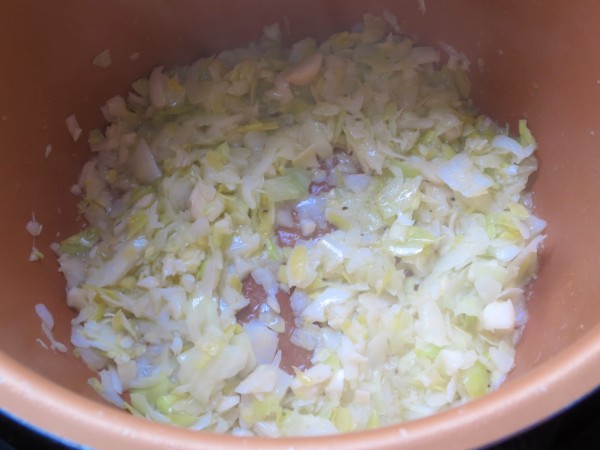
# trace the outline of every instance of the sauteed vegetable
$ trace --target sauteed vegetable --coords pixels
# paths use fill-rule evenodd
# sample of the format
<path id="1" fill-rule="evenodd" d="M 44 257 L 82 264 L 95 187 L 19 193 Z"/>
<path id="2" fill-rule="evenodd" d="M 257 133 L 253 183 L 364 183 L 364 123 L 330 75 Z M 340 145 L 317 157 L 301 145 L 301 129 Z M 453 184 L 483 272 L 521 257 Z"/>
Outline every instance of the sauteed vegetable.
<path id="1" fill-rule="evenodd" d="M 67 303 L 80 312 L 73 322 L 72 342 L 83 360 L 99 374 L 90 383 L 107 400 L 138 415 L 192 429 L 266 436 L 325 434 L 370 428 L 421 417 L 481 396 L 499 386 L 512 367 L 516 343 L 526 320 L 527 285 L 535 275 L 537 251 L 543 240 L 544 221 L 534 216 L 526 180 L 537 169 L 535 140 L 523 120 L 515 137 L 485 115 L 478 115 L 469 97 L 468 60 L 447 45 L 446 52 L 417 44 L 403 34 L 393 17 L 367 16 L 355 30 L 335 34 L 321 44 L 311 37 L 285 47 L 279 26 L 266 27 L 261 41 L 180 67 L 154 69 L 149 77 L 135 81 L 128 96 L 110 98 L 102 109 L 109 125 L 88 135 L 93 156 L 83 167 L 76 190 L 81 192 L 80 210 L 88 226 L 61 243 L 59 262 L 68 284 Z"/>

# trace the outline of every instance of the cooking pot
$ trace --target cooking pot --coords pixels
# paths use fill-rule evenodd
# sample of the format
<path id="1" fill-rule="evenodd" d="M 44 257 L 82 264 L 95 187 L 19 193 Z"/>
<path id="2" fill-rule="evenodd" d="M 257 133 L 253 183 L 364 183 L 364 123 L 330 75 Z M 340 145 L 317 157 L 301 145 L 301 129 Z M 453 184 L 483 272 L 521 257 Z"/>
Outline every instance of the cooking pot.
<path id="1" fill-rule="evenodd" d="M 598 51 L 600 4 L 591 0 L 574 2 L 528 0 L 482 1 L 352 0 L 115 0 L 1 1 L 0 14 L 0 235 L 4 238 L 0 255 L 0 408 L 11 416 L 68 441 L 96 448 L 163 449 L 236 448 L 289 449 L 461 448 L 476 447 L 499 440 L 557 413 L 600 384 L 600 233 L 600 208 L 595 207 L 600 194 L 600 57 Z M 502 388 L 476 401 L 430 417 L 375 430 L 335 436 L 287 439 L 238 438 L 179 429 L 136 418 L 107 404 L 86 384 L 91 372 L 72 354 L 45 350 L 37 340 L 44 337 L 33 305 L 43 302 L 54 315 L 56 339 L 69 343 L 70 321 L 75 315 L 65 304 L 64 282 L 49 246 L 79 229 L 75 197 L 68 191 L 89 154 L 85 138 L 73 142 L 64 120 L 74 113 L 85 131 L 104 125 L 99 106 L 115 94 L 125 94 L 132 81 L 148 74 L 154 66 L 180 64 L 258 39 L 264 25 L 278 22 L 290 24 L 290 43 L 308 35 L 321 39 L 358 23 L 365 12 L 379 14 L 388 9 L 414 38 L 423 44 L 447 43 L 469 56 L 473 100 L 480 111 L 514 128 L 519 118 L 526 118 L 539 144 L 539 171 L 531 182 L 537 215 L 548 221 L 548 236 L 541 253 L 540 270 L 529 301 L 529 320 L 518 346 L 515 368 Z M 44 229 L 34 245 L 46 256 L 42 261 L 28 262 L 33 238 L 24 230 L 33 213 Z M 107 48 L 113 63 L 105 69 L 91 63 L 93 58 Z"/>

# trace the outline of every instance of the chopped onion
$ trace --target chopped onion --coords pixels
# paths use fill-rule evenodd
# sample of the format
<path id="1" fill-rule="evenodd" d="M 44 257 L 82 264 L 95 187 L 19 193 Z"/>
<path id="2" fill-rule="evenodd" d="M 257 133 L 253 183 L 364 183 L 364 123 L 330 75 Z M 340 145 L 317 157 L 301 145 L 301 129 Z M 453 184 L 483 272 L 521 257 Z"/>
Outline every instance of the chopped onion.
<path id="1" fill-rule="evenodd" d="M 42 231 L 43 227 L 36 219 L 35 217 L 35 213 L 32 212 L 32 218 L 26 225 L 26 230 L 32 237 L 36 237 L 40 235 Z"/>
<path id="2" fill-rule="evenodd" d="M 36 313 L 42 322 L 42 330 L 44 334 L 50 342 L 50 349 L 55 350 L 64 353 L 68 350 L 65 345 L 55 339 L 52 331 L 54 327 L 54 319 L 52 315 L 45 305 L 41 303 L 35 305 L 35 309 Z"/>
<path id="3" fill-rule="evenodd" d="M 66 122 L 67 129 L 72 137 L 73 141 L 77 141 L 81 135 L 82 134 L 82 130 L 79 124 L 75 115 L 70 115 L 70 116 L 66 118 L 65 122 Z"/>
<path id="4" fill-rule="evenodd" d="M 145 183 L 150 183 L 161 176 L 161 171 L 156 162 L 151 152 L 147 143 L 144 139 L 139 139 L 139 140 L 129 162 L 131 166 L 131 170 L 136 177 L 141 181 Z"/>
<path id="5" fill-rule="evenodd" d="M 105 68 L 109 67 L 112 63 L 112 59 L 111 54 L 109 49 L 105 49 L 100 53 L 92 60 L 93 64 L 101 68 Z"/>
<path id="6" fill-rule="evenodd" d="M 244 328 L 249 337 L 252 350 L 258 364 L 271 364 L 275 356 L 279 339 L 278 339 L 277 334 L 264 325 L 262 322 L 255 320 L 244 325 Z"/>
<path id="7" fill-rule="evenodd" d="M 513 305 L 510 300 L 499 302 L 493 302 L 489 304 L 483 309 L 481 319 L 483 328 L 490 330 L 513 330 L 515 323 L 515 313 Z"/>

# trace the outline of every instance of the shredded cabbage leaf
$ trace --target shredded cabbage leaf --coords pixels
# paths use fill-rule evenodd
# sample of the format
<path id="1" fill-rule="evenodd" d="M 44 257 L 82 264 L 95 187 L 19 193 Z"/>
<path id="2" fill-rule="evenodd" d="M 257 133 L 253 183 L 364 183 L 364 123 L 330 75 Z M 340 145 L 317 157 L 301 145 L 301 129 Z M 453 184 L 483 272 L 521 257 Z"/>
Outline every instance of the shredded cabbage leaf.
<path id="1" fill-rule="evenodd" d="M 258 42 L 175 68 L 156 67 L 148 77 L 134 82 L 128 96 L 110 98 L 102 110 L 109 126 L 89 134 L 93 158 L 83 166 L 75 192 L 81 194 L 80 211 L 89 226 L 60 243 L 60 270 L 66 276 L 68 304 L 79 312 L 73 321 L 72 340 L 78 355 L 99 375 L 90 383 L 104 398 L 138 416 L 191 429 L 273 437 L 328 434 L 373 428 L 426 416 L 479 397 L 499 386 L 513 366 L 515 347 L 526 320 L 527 285 L 534 277 L 546 222 L 533 215 L 531 195 L 526 191 L 528 177 L 537 169 L 535 140 L 525 121 L 519 122 L 519 136 L 510 137 L 508 129 L 477 113 L 470 101 L 466 57 L 451 49 L 447 63 L 437 48 L 422 46 L 401 35 L 395 17 L 368 16 L 351 32 L 339 32 L 320 44 L 310 37 L 285 48 L 278 25 L 270 26 Z M 310 352 L 310 365 L 282 370 L 278 341 L 290 331 L 293 344 Z M 244 293 L 249 275 L 265 300 L 246 324 L 235 319 L 250 304 Z M 281 291 L 289 297 L 295 326 L 292 333 L 282 317 Z"/>

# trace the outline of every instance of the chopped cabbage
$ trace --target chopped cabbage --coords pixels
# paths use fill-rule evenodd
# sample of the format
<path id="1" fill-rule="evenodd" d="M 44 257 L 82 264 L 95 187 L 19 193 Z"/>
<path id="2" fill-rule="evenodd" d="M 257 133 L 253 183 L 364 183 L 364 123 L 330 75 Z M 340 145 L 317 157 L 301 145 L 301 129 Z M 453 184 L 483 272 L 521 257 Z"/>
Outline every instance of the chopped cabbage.
<path id="1" fill-rule="evenodd" d="M 50 344 L 50 349 L 58 351 L 63 353 L 67 352 L 67 347 L 62 343 L 56 340 L 53 333 L 54 324 L 54 320 L 53 316 L 47 308 L 43 303 L 35 304 L 35 311 L 38 316 L 41 320 L 42 324 L 41 323 L 42 330 L 44 334 L 48 340 Z M 48 348 L 42 340 L 37 340 L 46 348 Z"/>
<path id="2" fill-rule="evenodd" d="M 78 121 L 75 115 L 73 114 L 64 119 L 68 130 L 73 140 L 76 141 L 78 140 L 82 132 L 82 130 L 79 125 Z"/>
<path id="3" fill-rule="evenodd" d="M 112 57 L 109 49 L 105 49 L 100 53 L 93 59 L 92 63 L 97 66 L 104 69 L 108 67 L 112 64 Z"/>
<path id="4" fill-rule="evenodd" d="M 40 235 L 42 231 L 43 227 L 43 225 L 36 220 L 35 214 L 36 213 L 32 212 L 32 218 L 31 220 L 27 222 L 26 227 L 25 227 L 27 232 L 34 238 Z"/>
<path id="5" fill-rule="evenodd" d="M 80 210 L 89 226 L 60 243 L 59 262 L 67 281 L 67 303 L 78 311 L 72 327 L 72 341 L 79 356 L 99 375 L 90 383 L 104 398 L 136 415 L 190 429 L 263 436 L 318 435 L 373 428 L 428 415 L 478 397 L 498 387 L 513 365 L 515 344 L 525 321 L 526 288 L 535 275 L 545 222 L 533 215 L 526 181 L 537 168 L 536 143 L 525 121 L 520 121 L 518 138 L 471 108 L 466 57 L 444 43 L 447 60 L 437 48 L 418 46 L 401 34 L 397 20 L 386 12 L 383 18 L 368 15 L 355 31 L 337 33 L 320 44 L 309 38 L 285 49 L 278 26 L 267 27 L 261 41 L 177 68 L 157 67 L 147 78 L 135 81 L 128 96 L 109 98 L 103 110 L 109 126 L 89 134 L 93 158 L 85 164 L 73 192 L 81 195 Z M 283 339 L 311 355 L 306 366 L 283 371 Z M 248 279 L 264 298 L 259 308 L 247 297 Z M 66 120 L 75 141 L 81 132 L 73 115 Z M 32 222 L 27 229 L 34 236 L 42 229 Z M 293 319 L 286 322 L 283 312 L 292 309 Z M 237 319 L 246 310 L 248 321 Z"/>

